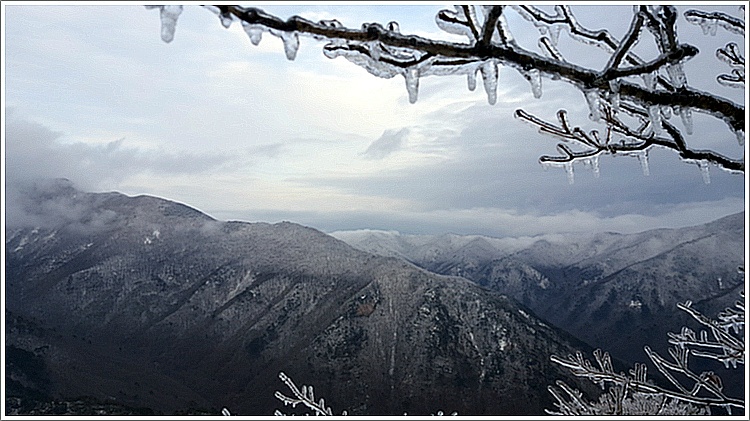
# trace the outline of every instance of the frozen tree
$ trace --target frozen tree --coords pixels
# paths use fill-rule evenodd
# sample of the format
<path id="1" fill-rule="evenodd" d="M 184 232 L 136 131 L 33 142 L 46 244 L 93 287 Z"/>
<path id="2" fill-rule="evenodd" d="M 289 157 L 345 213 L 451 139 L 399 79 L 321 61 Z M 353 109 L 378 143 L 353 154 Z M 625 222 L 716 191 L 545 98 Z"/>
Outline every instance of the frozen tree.
<path id="1" fill-rule="evenodd" d="M 301 405 L 309 411 L 303 415 L 328 416 L 334 416 L 333 412 L 330 407 L 326 406 L 323 398 L 316 402 L 313 386 L 302 385 L 301 389 L 296 386 L 292 379 L 284 373 L 280 371 L 279 377 L 282 381 L 290 390 L 292 396 L 288 396 L 279 391 L 275 391 L 275 397 L 285 405 L 294 408 L 298 405 Z M 288 415 L 276 409 L 274 416 L 283 416 Z M 445 415 L 444 411 L 439 411 L 433 415 L 441 416 Z M 343 411 L 341 415 L 346 416 L 348 411 Z M 449 415 L 459 415 L 456 411 Z"/>
<path id="2" fill-rule="evenodd" d="M 615 371 L 609 354 L 597 349 L 594 353 L 595 365 L 580 353 L 564 358 L 552 355 L 551 360 L 569 369 L 574 375 L 590 380 L 604 388 L 609 385 L 609 392 L 602 394 L 597 401 L 590 401 L 579 391 L 561 381 L 548 388 L 556 400 L 557 411 L 548 411 L 553 414 L 570 415 L 710 415 L 710 407 L 725 408 L 728 414 L 732 415 L 732 408 L 744 409 L 744 399 L 727 396 L 724 392 L 721 377 L 712 371 L 695 372 L 689 364 L 691 357 L 706 358 L 722 362 L 726 368 L 744 366 L 745 349 L 744 342 L 744 293 L 740 293 L 742 300 L 735 303 L 735 307 L 721 312 L 716 319 L 709 318 L 693 308 L 689 301 L 677 306 L 700 324 L 704 330 L 698 333 L 687 327 L 683 327 L 680 333 L 669 333 L 669 343 L 673 346 L 669 350 L 670 360 L 663 357 L 646 346 L 645 351 L 651 362 L 670 384 L 670 388 L 659 386 L 647 378 L 647 365 L 638 363 L 627 374 Z"/>
<path id="3" fill-rule="evenodd" d="M 697 164 L 708 184 L 711 165 L 736 173 L 744 173 L 745 107 L 722 95 L 721 89 L 745 88 L 744 41 L 744 6 L 740 7 L 738 17 L 725 13 L 690 9 L 681 13 L 673 6 L 647 5 L 633 6 L 626 33 L 618 39 L 606 29 L 594 29 L 581 26 L 571 6 L 559 6 L 543 8 L 525 5 L 455 6 L 455 10 L 440 10 L 435 17 L 436 25 L 447 33 L 461 36 L 462 41 L 447 41 L 400 33 L 399 23 L 365 23 L 359 28 L 348 28 L 336 20 L 311 21 L 295 15 L 285 20 L 257 8 L 223 5 L 206 7 L 216 13 L 225 28 L 239 21 L 253 45 L 258 45 L 265 33 L 281 38 L 287 59 L 294 60 L 299 46 L 299 36 L 311 37 L 323 43 L 323 54 L 329 58 L 343 57 L 381 78 L 403 77 L 410 102 L 417 102 L 420 78 L 432 75 L 466 75 L 469 90 L 475 90 L 479 74 L 490 105 L 497 103 L 498 66 L 514 68 L 528 81 L 534 97 L 542 98 L 543 79 L 564 81 L 578 89 L 589 108 L 589 120 L 600 127 L 587 131 L 570 121 L 567 110 L 560 109 L 552 120 L 517 108 L 515 117 L 562 141 L 557 147 L 558 154 L 539 158 L 543 165 L 564 167 L 572 183 L 574 162 L 590 165 L 597 176 L 599 169 L 599 157 L 606 154 L 636 156 L 641 163 L 644 174 L 648 175 L 648 153 L 654 146 L 671 150 L 687 162 Z M 729 41 L 714 52 L 724 68 L 716 76 L 716 89 L 709 93 L 692 87 L 683 68 L 700 52 L 697 48 L 680 40 L 676 25 L 681 18 L 683 24 L 699 25 L 707 36 L 720 32 L 741 42 Z M 693 133 L 693 113 L 699 113 L 721 121 L 726 130 L 735 134 L 739 144 L 737 157 L 729 157 L 715 150 L 696 148 L 688 137 Z M 608 59 L 602 68 L 594 68 L 578 64 L 578 54 L 564 54 L 558 46 L 563 32 L 574 42 L 598 49 Z M 513 13 L 540 31 L 536 48 L 525 48 L 513 35 L 518 30 L 507 23 Z M 181 6 L 147 6 L 160 9 L 164 42 L 172 41 Z M 670 118 L 678 115 L 679 124 Z"/>
<path id="4" fill-rule="evenodd" d="M 286 406 L 290 406 L 294 409 L 297 405 L 301 405 L 312 411 L 312 415 L 330 416 L 334 415 L 332 409 L 325 404 L 325 400 L 321 397 L 317 402 L 314 393 L 313 386 L 302 385 L 301 389 L 297 387 L 291 379 L 284 373 L 280 371 L 279 377 L 289 389 L 291 392 L 292 396 L 288 396 L 279 391 L 275 391 L 275 397 L 279 400 Z M 286 415 L 276 409 L 275 415 Z M 347 411 L 343 411 L 342 415 L 347 415 Z M 311 415 L 309 413 L 305 415 Z"/>

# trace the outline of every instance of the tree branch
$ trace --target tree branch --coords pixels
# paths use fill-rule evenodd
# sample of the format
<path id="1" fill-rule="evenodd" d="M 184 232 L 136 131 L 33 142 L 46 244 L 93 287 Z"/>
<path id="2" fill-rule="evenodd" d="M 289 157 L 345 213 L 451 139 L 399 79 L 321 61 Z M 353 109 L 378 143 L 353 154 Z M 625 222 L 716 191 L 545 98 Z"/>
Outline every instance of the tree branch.
<path id="1" fill-rule="evenodd" d="M 610 92 L 608 81 L 602 78 L 599 72 L 529 52 L 511 45 L 501 45 L 478 43 L 471 45 L 429 39 L 414 35 L 405 35 L 385 29 L 380 25 L 364 25 L 363 29 L 358 30 L 315 23 L 295 15 L 284 21 L 257 8 L 236 6 L 223 6 L 232 15 L 249 24 L 255 24 L 280 31 L 295 31 L 302 34 L 336 40 L 355 42 L 365 42 L 380 41 L 384 46 L 414 50 L 438 58 L 434 66 L 449 62 L 445 59 L 476 61 L 495 59 L 500 63 L 519 69 L 537 69 L 546 75 L 559 76 L 578 86 L 588 89 L 594 88 Z M 689 88 L 681 89 L 675 92 L 649 90 L 630 82 L 621 82 L 619 93 L 623 98 L 631 99 L 647 107 L 651 105 L 663 105 L 687 107 L 713 115 L 719 115 L 735 131 L 744 129 L 744 108 L 732 102 L 714 95 Z M 617 44 L 606 31 L 593 32 L 582 30 L 566 7 L 562 7 L 566 21 L 575 32 L 591 37 L 615 49 Z M 669 54 L 660 60 L 658 64 L 673 64 L 698 52 L 686 46 L 678 52 Z M 629 53 L 628 60 L 634 60 Z"/>

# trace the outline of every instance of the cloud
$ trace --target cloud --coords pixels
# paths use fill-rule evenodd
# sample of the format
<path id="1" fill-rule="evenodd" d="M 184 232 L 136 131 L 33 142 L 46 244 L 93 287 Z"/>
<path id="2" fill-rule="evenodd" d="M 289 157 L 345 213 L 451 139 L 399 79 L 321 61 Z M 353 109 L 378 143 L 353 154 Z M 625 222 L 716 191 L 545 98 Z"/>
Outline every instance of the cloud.
<path id="1" fill-rule="evenodd" d="M 635 233 L 657 228 L 676 228 L 703 224 L 744 210 L 744 198 L 728 198 L 723 200 L 685 203 L 675 206 L 663 207 L 650 214 L 624 213 L 609 216 L 593 211 L 571 210 L 547 213 L 520 212 L 514 209 L 485 207 L 453 209 L 441 209 L 424 211 L 414 210 L 410 211 L 382 209 L 347 211 L 329 211 L 323 212 L 280 209 L 258 209 L 243 211 L 232 210 L 228 212 L 216 211 L 212 215 L 220 219 L 229 218 L 250 221 L 264 221 L 271 222 L 292 221 L 328 232 L 365 229 L 392 230 L 407 234 L 434 234 L 453 233 L 463 235 L 481 234 L 501 238 L 509 237 L 514 238 L 546 234 L 600 232 Z"/>
<path id="2" fill-rule="evenodd" d="M 95 196 L 80 195 L 71 181 L 66 179 L 48 179 L 7 185 L 5 190 L 6 204 L 5 208 L 6 224 L 10 229 L 27 227 L 52 228 L 64 225 L 71 229 L 88 233 L 104 229 L 117 218 L 116 212 L 92 206 L 90 202 Z"/>
<path id="3" fill-rule="evenodd" d="M 376 140 L 369 145 L 367 149 L 363 152 L 363 156 L 368 159 L 380 160 L 401 149 L 405 144 L 409 134 L 409 128 L 403 128 L 399 131 L 387 130 Z"/>
<path id="4" fill-rule="evenodd" d="M 101 143 L 67 142 L 64 134 L 37 123 L 25 120 L 10 108 L 6 113 L 5 142 L 6 147 L 5 154 L 6 179 L 9 183 L 26 182 L 57 178 L 67 178 L 85 190 L 114 189 L 125 180 L 138 174 L 147 173 L 162 176 L 207 173 L 231 166 L 245 158 L 221 153 L 205 154 L 196 154 L 128 147 L 126 138 Z M 274 147 L 257 152 L 268 154 L 274 153 Z"/>

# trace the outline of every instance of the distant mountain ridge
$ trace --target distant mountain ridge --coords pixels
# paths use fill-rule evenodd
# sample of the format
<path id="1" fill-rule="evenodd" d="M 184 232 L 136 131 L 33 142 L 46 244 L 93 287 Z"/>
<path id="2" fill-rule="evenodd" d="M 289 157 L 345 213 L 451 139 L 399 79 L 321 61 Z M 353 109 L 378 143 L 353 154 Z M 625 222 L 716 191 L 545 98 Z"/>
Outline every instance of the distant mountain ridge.
<path id="1" fill-rule="evenodd" d="M 83 193 L 63 181 L 29 190 L 17 199 L 27 213 L 16 213 L 6 232 L 6 348 L 13 357 L 6 375 L 10 395 L 25 399 L 92 397 L 125 407 L 168 414 L 190 408 L 217 413 L 225 405 L 235 414 L 271 415 L 281 404 L 272 394 L 283 387 L 276 375 L 283 370 L 300 384 L 312 384 L 336 411 L 348 410 L 351 415 L 425 414 L 443 410 L 467 414 L 539 414 L 553 402 L 545 387 L 561 377 L 575 382 L 567 371 L 549 361 L 550 354 L 564 355 L 591 348 L 573 337 L 537 319 L 530 310 L 507 297 L 461 278 L 437 275 L 397 258 L 378 256 L 358 250 L 322 232 L 288 222 L 276 224 L 217 221 L 188 206 L 149 196 L 130 197 L 119 193 Z"/>
<path id="2" fill-rule="evenodd" d="M 398 255 L 419 266 L 437 273 L 462 276 L 490 289 L 509 295 L 527 306 L 544 319 L 596 347 L 601 347 L 627 362 L 644 361 L 643 345 L 666 352 L 668 332 L 675 332 L 692 322 L 675 304 L 689 300 L 710 316 L 734 304 L 744 287 L 743 277 L 736 269 L 745 264 L 745 213 L 741 212 L 706 224 L 678 229 L 657 229 L 634 234 L 601 233 L 597 234 L 550 235 L 518 239 L 495 239 L 478 236 L 401 236 L 396 233 L 336 232 L 331 234 L 358 248 L 387 255 Z M 743 375 L 736 370 L 725 374 L 741 385 Z"/>

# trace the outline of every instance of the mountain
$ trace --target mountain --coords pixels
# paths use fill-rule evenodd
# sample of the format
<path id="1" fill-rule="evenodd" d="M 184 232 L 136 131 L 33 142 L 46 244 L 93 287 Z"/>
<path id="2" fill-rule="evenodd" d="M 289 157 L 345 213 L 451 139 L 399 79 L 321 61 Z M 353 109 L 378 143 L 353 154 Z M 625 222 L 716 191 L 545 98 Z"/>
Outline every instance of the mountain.
<path id="1" fill-rule="evenodd" d="M 398 258 L 378 256 L 354 248 L 317 230 L 286 222 L 277 224 L 218 221 L 188 206 L 151 196 L 130 197 L 119 193 L 84 193 L 64 181 L 32 187 L 14 196 L 16 211 L 7 220 L 5 249 L 6 267 L 6 404 L 11 397 L 15 408 L 30 408 L 44 399 L 68 402 L 53 407 L 70 408 L 79 397 L 144 413 L 220 413 L 222 406 L 239 415 L 269 415 L 284 406 L 272 396 L 275 390 L 286 392 L 277 375 L 282 370 L 299 384 L 311 384 L 336 412 L 347 410 L 351 415 L 426 414 L 441 410 L 468 415 L 499 414 L 542 414 L 544 408 L 552 408 L 552 398 L 545 388 L 559 378 L 576 384 L 568 371 L 550 362 L 550 354 L 567 355 L 591 347 L 535 317 L 533 312 L 509 297 L 462 278 L 438 275 Z"/>
<path id="2" fill-rule="evenodd" d="M 425 269 L 447 275 L 460 275 L 490 289 L 506 294 L 527 306 L 543 319 L 596 347 L 609 351 L 612 355 L 630 363 L 647 360 L 642 347 L 647 345 L 667 356 L 667 332 L 678 332 L 682 326 L 700 328 L 690 317 L 676 308 L 676 304 L 691 300 L 696 308 L 711 316 L 734 304 L 744 287 L 743 277 L 736 269 L 744 265 L 745 245 L 745 213 L 741 212 L 703 225 L 677 229 L 661 229 L 626 235 L 614 233 L 544 235 L 534 238 L 502 239 L 474 236 L 401 236 L 397 233 L 341 232 L 332 234 L 363 250 L 387 250 L 384 254 L 397 255 Z M 720 367 L 724 377 L 741 389 L 744 382 L 740 369 L 727 371 Z"/>

